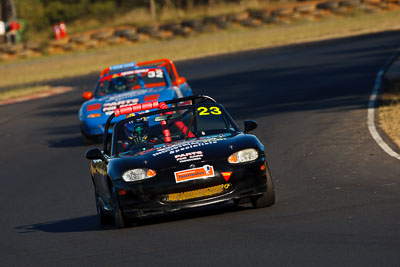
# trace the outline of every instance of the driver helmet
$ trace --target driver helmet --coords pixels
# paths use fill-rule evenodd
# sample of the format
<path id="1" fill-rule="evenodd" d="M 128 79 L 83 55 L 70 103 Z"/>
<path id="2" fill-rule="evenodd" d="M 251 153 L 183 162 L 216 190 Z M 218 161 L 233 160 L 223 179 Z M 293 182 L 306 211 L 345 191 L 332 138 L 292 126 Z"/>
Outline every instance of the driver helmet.
<path id="1" fill-rule="evenodd" d="M 112 83 L 114 88 L 118 91 L 124 91 L 126 86 L 126 78 L 122 76 L 118 76 L 118 77 L 112 79 Z"/>
<path id="2" fill-rule="evenodd" d="M 131 140 L 132 140 L 136 143 L 140 143 L 147 139 L 149 127 L 148 126 L 148 121 L 146 117 L 144 117 L 137 119 L 133 119 L 125 123 L 124 128 L 126 136 Z M 132 113 L 127 116 L 128 118 L 139 114 Z"/>

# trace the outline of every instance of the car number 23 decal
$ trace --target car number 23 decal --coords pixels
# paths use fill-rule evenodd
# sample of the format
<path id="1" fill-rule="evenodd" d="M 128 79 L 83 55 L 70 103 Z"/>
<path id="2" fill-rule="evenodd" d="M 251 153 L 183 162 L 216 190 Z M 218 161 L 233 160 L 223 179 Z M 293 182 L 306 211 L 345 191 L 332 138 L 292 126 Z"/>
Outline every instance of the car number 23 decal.
<path id="1" fill-rule="evenodd" d="M 198 107 L 197 109 L 198 113 L 200 116 L 207 115 L 221 115 L 222 113 L 219 107 L 218 107 L 213 106 L 208 108 L 206 107 Z"/>

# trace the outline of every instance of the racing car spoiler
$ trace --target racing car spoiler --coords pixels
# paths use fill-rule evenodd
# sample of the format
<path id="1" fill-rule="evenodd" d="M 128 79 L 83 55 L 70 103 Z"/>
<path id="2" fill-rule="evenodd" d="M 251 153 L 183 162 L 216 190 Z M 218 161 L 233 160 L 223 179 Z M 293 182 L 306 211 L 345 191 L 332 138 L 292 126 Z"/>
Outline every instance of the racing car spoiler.
<path id="1" fill-rule="evenodd" d="M 147 116 L 159 113 L 162 109 L 162 113 L 167 113 L 176 109 L 177 107 L 170 108 L 169 109 L 167 105 L 181 102 L 192 101 L 192 104 L 180 106 L 179 109 L 194 105 L 196 102 L 196 100 L 201 100 L 197 103 L 201 103 L 206 101 L 210 101 L 214 103 L 218 103 L 212 97 L 205 95 L 195 95 L 191 96 L 159 102 L 155 101 L 142 103 L 143 104 L 138 104 L 127 106 L 115 109 L 113 113 L 109 117 L 105 125 L 104 136 L 103 141 L 104 147 L 104 151 L 108 150 L 106 146 L 107 142 L 109 133 L 108 132 L 112 119 L 119 116 L 153 109 L 159 109 L 159 110 L 143 114 L 139 114 L 138 117 L 143 116 Z M 185 131 L 188 129 L 179 123 L 178 128 L 179 128 Z M 168 133 L 166 133 L 165 139 L 168 140 Z"/>

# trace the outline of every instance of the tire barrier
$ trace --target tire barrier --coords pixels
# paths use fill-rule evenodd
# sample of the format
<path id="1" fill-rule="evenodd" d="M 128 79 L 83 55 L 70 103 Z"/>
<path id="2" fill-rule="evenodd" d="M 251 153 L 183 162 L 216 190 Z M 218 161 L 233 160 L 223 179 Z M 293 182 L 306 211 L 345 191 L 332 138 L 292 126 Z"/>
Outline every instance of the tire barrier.
<path id="1" fill-rule="evenodd" d="M 359 6 L 361 2 L 360 0 L 343 0 L 345 1 L 340 1 L 339 4 L 340 7 L 346 7 L 353 8 Z"/>
<path id="2" fill-rule="evenodd" d="M 226 29 L 230 27 L 232 22 L 236 22 L 235 21 L 230 15 L 217 15 L 219 16 L 214 16 L 205 18 L 203 23 L 205 24 L 206 28 L 209 32 L 210 31 L 216 27 L 218 29 Z M 214 26 L 214 28 L 211 27 Z"/>
<path id="3" fill-rule="evenodd" d="M 70 38 L 70 42 L 74 43 L 78 45 L 85 45 L 90 39 L 90 35 L 84 34 L 80 34 L 82 35 L 77 35 Z"/>
<path id="4" fill-rule="evenodd" d="M 330 1 L 328 2 L 323 2 L 316 5 L 316 8 L 319 9 L 331 10 L 336 8 L 340 5 L 339 4 L 338 2 Z"/>
<path id="5" fill-rule="evenodd" d="M 55 54 L 78 50 L 92 49 L 97 47 L 117 45 L 123 43 L 137 43 L 148 39 L 165 40 L 176 38 L 186 38 L 196 34 L 219 31 L 235 27 L 254 28 L 264 25 L 287 24 L 297 20 L 316 20 L 321 19 L 326 16 L 338 15 L 343 16 L 352 12 L 356 9 L 368 13 L 372 13 L 382 10 L 388 10 L 400 8 L 400 0 L 329 0 L 315 1 L 299 0 L 296 2 L 281 2 L 281 6 L 269 9 L 252 9 L 242 12 L 212 16 L 201 18 L 181 20 L 164 24 L 154 25 L 146 25 L 138 27 L 130 26 L 103 29 L 71 35 L 58 40 L 52 40 L 45 43 L 41 43 L 29 42 L 24 44 L 10 45 L 0 45 L 0 60 L 7 60 L 16 59 L 22 57 L 36 57 L 45 54 Z"/>
<path id="6" fill-rule="evenodd" d="M 181 22 L 181 24 L 183 28 L 187 28 L 194 32 L 202 33 L 206 31 L 206 28 L 204 24 L 204 20 L 202 19 L 194 19 L 192 20 L 185 20 Z"/>
<path id="7" fill-rule="evenodd" d="M 301 5 L 297 6 L 294 8 L 294 12 L 298 13 L 302 15 L 308 15 L 313 13 L 316 9 L 316 5 L 310 4 L 304 4 L 306 5 Z"/>

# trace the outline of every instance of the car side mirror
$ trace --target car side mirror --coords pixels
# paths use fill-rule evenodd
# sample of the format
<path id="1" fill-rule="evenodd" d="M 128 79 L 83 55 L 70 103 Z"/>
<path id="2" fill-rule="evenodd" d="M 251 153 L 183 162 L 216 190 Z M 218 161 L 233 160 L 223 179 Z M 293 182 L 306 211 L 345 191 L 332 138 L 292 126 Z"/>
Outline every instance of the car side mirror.
<path id="1" fill-rule="evenodd" d="M 176 80 L 176 81 L 178 85 L 182 84 L 186 82 L 186 78 L 182 77 L 178 77 Z"/>
<path id="2" fill-rule="evenodd" d="M 257 128 L 257 122 L 253 120 L 245 120 L 244 123 L 244 133 L 247 133 Z"/>
<path id="3" fill-rule="evenodd" d="M 83 93 L 82 96 L 85 100 L 89 100 L 93 98 L 93 92 L 89 91 L 87 91 Z"/>
<path id="4" fill-rule="evenodd" d="M 97 148 L 92 148 L 88 150 L 85 154 L 85 157 L 90 160 L 105 160 L 105 158 L 103 154 L 100 150 L 100 149 L 96 147 Z"/>

